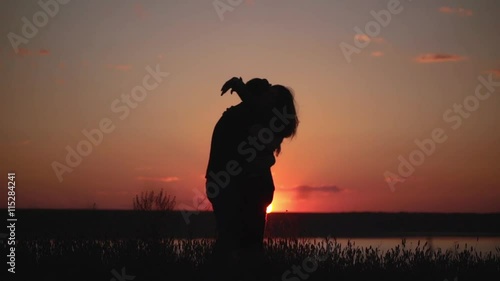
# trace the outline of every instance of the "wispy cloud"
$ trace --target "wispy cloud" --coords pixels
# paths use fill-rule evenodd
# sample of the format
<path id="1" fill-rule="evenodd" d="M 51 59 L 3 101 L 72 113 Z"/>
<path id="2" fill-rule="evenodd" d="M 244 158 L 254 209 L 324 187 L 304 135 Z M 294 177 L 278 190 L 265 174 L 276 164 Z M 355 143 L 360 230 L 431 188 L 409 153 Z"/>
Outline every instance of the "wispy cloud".
<path id="1" fill-rule="evenodd" d="M 17 53 L 15 53 L 17 56 L 24 57 L 32 54 L 31 50 L 24 48 L 18 48 L 18 49 Z"/>
<path id="2" fill-rule="evenodd" d="M 136 167 L 135 170 L 140 171 L 151 170 L 154 168 L 146 166 L 142 166 L 140 167 Z"/>
<path id="3" fill-rule="evenodd" d="M 369 37 L 368 35 L 364 34 L 356 34 L 354 37 L 355 40 L 362 43 L 368 42 L 372 41 L 378 43 L 382 43 L 386 41 L 383 38 L 379 37 Z"/>
<path id="4" fill-rule="evenodd" d="M 445 14 L 455 14 L 461 16 L 471 16 L 473 15 L 473 11 L 469 9 L 461 8 L 455 8 L 447 6 L 443 6 L 439 8 L 438 11 Z"/>
<path id="5" fill-rule="evenodd" d="M 32 140 L 28 139 L 21 139 L 17 140 L 5 140 L 7 141 L 0 140 L 0 147 L 1 145 L 14 146 L 26 146 L 31 144 L 32 142 Z"/>
<path id="6" fill-rule="evenodd" d="M 172 177 L 148 177 L 140 176 L 135 179 L 142 181 L 149 181 L 166 182 L 175 182 L 180 180 L 179 178 L 174 176 Z"/>
<path id="7" fill-rule="evenodd" d="M 133 8 L 134 12 L 135 15 L 140 19 L 144 19 L 144 18 L 148 17 L 149 13 L 145 10 L 144 6 L 140 3 L 136 3 Z"/>
<path id="8" fill-rule="evenodd" d="M 451 54 L 433 53 L 426 53 L 428 54 L 424 54 L 420 55 L 414 59 L 417 63 L 432 63 L 451 62 L 456 62 L 461 61 L 466 59 L 466 57 Z"/>
<path id="9" fill-rule="evenodd" d="M 50 51 L 46 49 L 42 49 L 36 50 L 35 51 L 25 48 L 18 48 L 17 54 L 16 52 L 12 52 L 15 56 L 24 57 L 33 55 L 46 56 L 50 54 Z"/>
<path id="10" fill-rule="evenodd" d="M 120 71 L 127 71 L 131 69 L 132 67 L 131 65 L 125 64 L 116 64 L 118 65 L 107 64 L 106 67 L 112 69 L 114 69 Z"/>
<path id="11" fill-rule="evenodd" d="M 491 69 L 493 70 L 488 70 L 487 73 L 490 73 L 498 77 L 500 77 L 500 69 Z"/>
<path id="12" fill-rule="evenodd" d="M 307 198 L 313 193 L 321 192 L 322 193 L 339 193 L 345 190 L 335 185 L 312 186 L 308 185 L 302 185 L 296 187 L 290 188 L 286 188 L 280 189 L 280 191 L 293 192 L 295 193 L 298 198 L 303 199 Z"/>

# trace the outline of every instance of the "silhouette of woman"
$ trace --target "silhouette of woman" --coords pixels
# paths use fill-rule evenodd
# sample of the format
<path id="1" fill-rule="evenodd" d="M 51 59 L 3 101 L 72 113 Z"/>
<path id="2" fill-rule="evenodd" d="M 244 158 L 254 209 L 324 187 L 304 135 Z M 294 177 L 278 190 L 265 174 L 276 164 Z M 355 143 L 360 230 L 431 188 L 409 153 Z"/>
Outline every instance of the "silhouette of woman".
<path id="1" fill-rule="evenodd" d="M 221 90 L 221 96 L 230 89 L 238 94 L 242 102 L 227 109 L 217 123 L 213 132 L 209 160 L 206 175 L 206 192 L 209 200 L 212 204 L 216 220 L 217 236 L 214 252 L 214 257 L 219 265 L 229 268 L 236 268 L 230 264 L 237 261 L 239 254 L 241 259 L 240 264 L 250 265 L 263 255 L 263 240 L 267 206 L 272 202 L 275 189 L 271 172 L 271 168 L 275 163 L 275 156 L 280 155 L 282 139 L 294 137 L 299 123 L 296 112 L 293 94 L 288 88 L 280 85 L 272 85 L 265 79 L 256 78 L 244 83 L 241 78 L 233 77 L 224 84 Z"/>

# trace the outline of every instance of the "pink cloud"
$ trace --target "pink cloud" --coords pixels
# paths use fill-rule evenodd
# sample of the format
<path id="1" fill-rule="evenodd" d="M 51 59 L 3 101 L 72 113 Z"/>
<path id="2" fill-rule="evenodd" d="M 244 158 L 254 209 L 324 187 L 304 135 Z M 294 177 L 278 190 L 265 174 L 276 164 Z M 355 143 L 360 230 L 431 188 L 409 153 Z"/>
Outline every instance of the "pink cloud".
<path id="1" fill-rule="evenodd" d="M 486 72 L 489 73 L 490 73 L 498 77 L 500 77 L 500 69 L 493 69 Z"/>
<path id="2" fill-rule="evenodd" d="M 288 188 L 278 188 L 277 190 L 284 192 L 294 192 L 298 199 L 306 199 L 310 197 L 315 193 L 317 194 L 319 193 L 323 193 L 323 195 L 319 195 L 319 196 L 323 196 L 329 193 L 331 194 L 335 194 L 347 191 L 345 189 L 335 185 L 323 185 L 317 186 L 305 185 L 301 185 L 299 186 Z"/>
<path id="3" fill-rule="evenodd" d="M 114 68 L 121 71 L 127 71 L 131 69 L 133 67 L 130 65 L 115 65 Z"/>
<path id="4" fill-rule="evenodd" d="M 127 71 L 131 69 L 132 67 L 131 65 L 123 64 L 113 65 L 109 64 L 105 66 L 109 67 L 107 68 L 114 69 L 120 71 Z"/>
<path id="5" fill-rule="evenodd" d="M 455 8 L 447 6 L 443 6 L 443 7 L 438 8 L 439 12 L 447 14 L 456 14 L 460 16 L 471 16 L 473 15 L 473 11 L 468 9 L 460 8 Z"/>
<path id="6" fill-rule="evenodd" d="M 380 57 L 384 55 L 384 53 L 380 51 L 375 51 L 371 53 L 371 56 L 374 57 Z"/>
<path id="7" fill-rule="evenodd" d="M 22 138 L 24 139 L 21 139 L 9 141 L 8 140 L 4 142 L 0 141 L 0 145 L 13 146 L 26 146 L 31 144 L 32 142 L 32 140 Z"/>
<path id="8" fill-rule="evenodd" d="M 364 34 L 356 34 L 354 37 L 354 39 L 360 42 L 368 42 L 370 41 L 370 37 Z"/>
<path id="9" fill-rule="evenodd" d="M 140 176 L 136 178 L 137 180 L 146 181 L 151 181 L 168 182 L 175 182 L 180 180 L 179 178 L 174 176 L 175 177 L 148 177 Z"/>
<path id="10" fill-rule="evenodd" d="M 23 57 L 26 56 L 31 55 L 32 52 L 28 49 L 24 48 L 18 48 L 18 50 L 16 54 L 19 56 Z"/>
<path id="11" fill-rule="evenodd" d="M 144 8 L 142 4 L 138 3 L 136 3 L 133 8 L 135 14 L 139 19 L 143 19 L 149 16 L 149 14 Z"/>
<path id="12" fill-rule="evenodd" d="M 46 49 L 40 49 L 36 51 L 33 51 L 29 49 L 25 48 L 18 48 L 17 53 L 15 51 L 14 54 L 15 55 L 22 57 L 33 55 L 45 56 L 50 54 L 50 51 Z"/>
<path id="13" fill-rule="evenodd" d="M 382 43 L 386 41 L 383 38 L 379 37 L 371 37 L 365 34 L 356 34 L 354 37 L 354 39 L 361 43 L 368 42 L 372 41 L 378 43 Z"/>
<path id="14" fill-rule="evenodd" d="M 140 171 L 148 170 L 152 170 L 153 168 L 151 167 L 144 166 L 140 167 L 136 167 L 135 170 Z"/>
<path id="15" fill-rule="evenodd" d="M 419 56 L 414 59 L 417 63 L 431 63 L 452 62 L 456 62 L 461 61 L 466 59 L 466 57 L 461 57 L 463 56 L 449 54 L 435 53 L 426 53 L 428 54 L 423 54 Z"/>

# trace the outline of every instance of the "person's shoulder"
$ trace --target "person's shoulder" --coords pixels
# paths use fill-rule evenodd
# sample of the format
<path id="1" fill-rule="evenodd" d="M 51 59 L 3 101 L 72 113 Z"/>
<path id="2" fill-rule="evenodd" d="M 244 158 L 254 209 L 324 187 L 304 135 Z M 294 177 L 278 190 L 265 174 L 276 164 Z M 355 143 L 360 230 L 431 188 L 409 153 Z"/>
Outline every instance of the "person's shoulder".
<path id="1" fill-rule="evenodd" d="M 246 105 L 242 102 L 234 106 L 231 106 L 228 108 L 226 110 L 223 114 L 223 115 L 232 114 L 236 115 L 245 113 L 249 109 L 247 105 Z"/>

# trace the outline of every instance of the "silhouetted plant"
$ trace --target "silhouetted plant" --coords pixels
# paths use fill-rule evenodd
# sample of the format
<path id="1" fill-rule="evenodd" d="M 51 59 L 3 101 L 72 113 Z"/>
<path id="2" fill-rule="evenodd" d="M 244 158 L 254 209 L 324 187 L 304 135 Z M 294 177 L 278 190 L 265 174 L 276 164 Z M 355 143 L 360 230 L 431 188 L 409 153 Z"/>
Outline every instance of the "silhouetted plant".
<path id="1" fill-rule="evenodd" d="M 140 196 L 137 194 L 133 201 L 133 206 L 134 210 L 147 211 L 157 210 L 160 211 L 172 211 L 176 204 L 176 197 L 170 195 L 164 194 L 163 189 L 157 194 L 153 191 L 145 192 L 141 192 Z"/>

